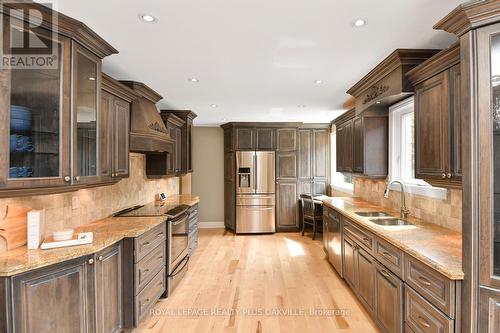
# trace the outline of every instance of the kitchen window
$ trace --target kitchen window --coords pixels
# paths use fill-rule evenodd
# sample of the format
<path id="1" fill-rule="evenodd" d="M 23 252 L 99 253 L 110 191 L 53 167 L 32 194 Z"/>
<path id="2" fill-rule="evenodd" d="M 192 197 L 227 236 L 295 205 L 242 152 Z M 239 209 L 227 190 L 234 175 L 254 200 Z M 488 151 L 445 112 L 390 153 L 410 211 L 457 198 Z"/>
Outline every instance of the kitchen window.
<path id="1" fill-rule="evenodd" d="M 332 182 L 331 186 L 333 189 L 352 194 L 354 190 L 353 179 L 352 175 L 344 175 L 343 173 L 337 172 L 336 167 L 336 132 L 335 127 L 331 134 L 331 176 Z"/>
<path id="2" fill-rule="evenodd" d="M 416 194 L 445 199 L 446 197 L 446 189 L 433 187 L 422 179 L 415 179 L 415 134 L 414 99 L 412 97 L 394 105 L 389 108 L 389 180 L 401 180 L 405 185 L 407 192 Z M 390 189 L 400 190 L 397 185 Z"/>

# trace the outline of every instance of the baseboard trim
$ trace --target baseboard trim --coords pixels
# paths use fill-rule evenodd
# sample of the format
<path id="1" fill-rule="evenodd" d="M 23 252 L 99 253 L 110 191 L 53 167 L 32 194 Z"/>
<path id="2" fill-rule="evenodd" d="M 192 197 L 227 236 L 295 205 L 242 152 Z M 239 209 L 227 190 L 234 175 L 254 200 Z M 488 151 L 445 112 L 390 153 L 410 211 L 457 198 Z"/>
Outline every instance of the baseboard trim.
<path id="1" fill-rule="evenodd" d="M 218 228 L 224 228 L 225 226 L 223 221 L 214 221 L 210 222 L 199 222 L 199 228 L 205 229 Z"/>

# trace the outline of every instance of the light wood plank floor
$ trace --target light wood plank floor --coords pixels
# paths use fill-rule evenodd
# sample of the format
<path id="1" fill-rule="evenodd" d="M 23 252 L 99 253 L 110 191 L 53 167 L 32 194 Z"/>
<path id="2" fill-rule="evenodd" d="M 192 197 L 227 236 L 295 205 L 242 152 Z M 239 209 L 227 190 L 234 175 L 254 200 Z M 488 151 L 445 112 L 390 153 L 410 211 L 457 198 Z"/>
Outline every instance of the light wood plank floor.
<path id="1" fill-rule="evenodd" d="M 326 332 L 379 332 L 374 322 L 343 280 L 339 277 L 327 261 L 320 240 L 314 241 L 297 233 L 281 233 L 270 235 L 237 236 L 220 229 L 200 229 L 199 246 L 191 260 L 188 273 L 171 298 L 157 303 L 153 313 L 133 332 L 173 332 L 177 333 L 222 332 L 281 332 L 285 333 Z M 324 310 L 344 310 L 344 315 L 328 313 L 321 315 L 309 313 L 313 309 Z"/>

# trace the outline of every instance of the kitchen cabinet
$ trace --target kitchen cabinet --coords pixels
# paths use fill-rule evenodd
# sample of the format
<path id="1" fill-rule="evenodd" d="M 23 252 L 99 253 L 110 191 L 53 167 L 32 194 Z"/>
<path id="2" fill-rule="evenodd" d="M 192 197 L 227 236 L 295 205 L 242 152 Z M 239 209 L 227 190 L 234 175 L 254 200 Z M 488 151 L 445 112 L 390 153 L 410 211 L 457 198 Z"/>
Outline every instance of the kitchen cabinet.
<path id="1" fill-rule="evenodd" d="M 167 284 L 166 277 L 167 254 L 166 245 L 167 231 L 165 222 L 139 236 L 134 238 L 127 238 L 123 240 L 123 279 L 124 291 L 123 296 L 124 308 L 123 327 L 127 329 L 135 328 L 148 313 L 161 296 L 166 297 Z"/>
<path id="2" fill-rule="evenodd" d="M 480 306 L 478 310 L 479 316 L 479 332 L 487 332 L 489 333 L 500 332 L 500 290 L 496 289 L 492 289 L 481 287 L 480 290 Z"/>
<path id="3" fill-rule="evenodd" d="M 306 126 L 318 126 L 315 128 L 299 128 L 298 133 L 298 148 L 297 152 L 298 166 L 298 178 L 300 186 L 300 194 L 305 193 L 311 193 L 315 195 L 326 194 L 328 186 L 329 176 L 329 160 L 330 156 L 329 131 L 329 125 L 325 124 L 319 124 Z"/>
<path id="4" fill-rule="evenodd" d="M 357 245 L 355 241 L 348 237 L 344 237 L 343 243 L 344 245 L 344 249 L 343 268 L 344 278 L 353 290 L 369 312 L 373 313 L 375 309 L 375 259 L 369 254 Z"/>
<path id="5" fill-rule="evenodd" d="M 188 210 L 189 218 L 188 242 L 189 246 L 189 256 L 193 256 L 192 255 L 198 246 L 198 231 L 199 227 L 198 208 L 198 204 L 195 204 Z"/>
<path id="6" fill-rule="evenodd" d="M 255 150 L 255 128 L 238 127 L 235 129 L 236 139 L 236 150 Z"/>
<path id="7" fill-rule="evenodd" d="M 32 271 L 15 276 L 11 279 L 12 293 L 12 332 L 95 332 L 94 323 L 95 318 L 94 307 L 94 260 L 93 256 L 87 256 L 68 261 L 63 263 Z"/>
<path id="8" fill-rule="evenodd" d="M 372 111 L 368 110 L 356 116 L 354 110 L 350 110 L 336 122 L 336 133 L 337 171 L 347 173 L 359 174 L 370 177 L 383 177 L 387 175 L 388 171 L 388 115 L 387 111 L 381 110 Z"/>
<path id="9" fill-rule="evenodd" d="M 256 128 L 255 132 L 256 134 L 256 150 L 275 150 L 275 129 L 273 128 Z"/>
<path id="10" fill-rule="evenodd" d="M 0 278 L 0 303 L 2 323 L 0 325 L 2 332 L 88 332 L 121 332 L 123 328 L 123 314 L 122 253 L 122 242 L 118 242 L 96 254 L 84 256 L 57 264 L 33 270 L 6 278 Z"/>
<path id="11" fill-rule="evenodd" d="M 168 153 L 166 171 L 166 175 L 177 175 L 181 172 L 182 164 L 182 148 L 183 144 L 182 135 L 182 129 L 186 122 L 184 120 L 172 113 L 166 112 L 161 112 L 162 118 L 170 134 L 170 136 L 174 141 L 174 145 L 172 153 Z"/>
<path id="12" fill-rule="evenodd" d="M 107 75 L 103 74 L 102 79 L 101 105 L 100 112 L 99 140 L 100 144 L 99 149 L 100 175 L 101 179 L 118 179 L 128 177 L 129 171 L 129 151 L 130 141 L 129 137 L 130 125 L 130 103 L 134 100 L 136 96 L 133 91 Z"/>
<path id="13" fill-rule="evenodd" d="M 236 182 L 235 177 L 236 167 L 235 156 L 234 152 L 225 152 L 224 155 L 224 220 L 225 228 L 234 231 L 236 230 L 236 221 L 235 212 L 236 214 L 235 200 Z"/>
<path id="14" fill-rule="evenodd" d="M 276 130 L 277 136 L 277 145 L 276 150 L 279 151 L 296 151 L 297 147 L 297 132 L 296 128 L 279 128 Z"/>
<path id="15" fill-rule="evenodd" d="M 460 82 L 461 78 L 460 71 L 460 49 L 458 43 L 450 48 L 439 53 L 408 73 L 410 79 L 415 86 L 415 169 L 416 177 L 423 179 L 434 185 L 444 187 L 456 187 L 461 188 L 462 172 L 461 102 L 460 92 L 461 88 Z"/>
<path id="16" fill-rule="evenodd" d="M 192 148 L 193 132 L 193 120 L 198 116 L 191 111 L 175 110 L 161 110 L 162 115 L 172 113 L 183 121 L 185 121 L 181 128 L 180 135 L 181 141 L 182 143 L 180 147 L 180 173 L 183 174 L 191 173 L 193 170 Z M 177 137 L 180 134 L 176 133 Z"/>
<path id="17" fill-rule="evenodd" d="M 95 291 L 96 298 L 95 302 L 96 312 L 96 333 L 110 333 L 121 332 L 123 327 L 123 281 L 122 262 L 123 258 L 122 253 L 122 241 L 112 246 L 111 246 L 95 255 Z"/>
<path id="18" fill-rule="evenodd" d="M 277 181 L 276 194 L 276 227 L 277 231 L 295 231 L 299 229 L 298 210 L 298 186 L 296 181 L 285 180 Z"/>
<path id="19" fill-rule="evenodd" d="M 284 179 L 297 179 L 297 156 L 295 152 L 286 152 L 282 153 L 278 152 L 276 156 L 276 168 L 277 172 L 276 177 L 277 180 Z"/>
<path id="20" fill-rule="evenodd" d="M 377 322 L 385 332 L 402 332 L 403 328 L 403 282 L 396 276 L 379 263 L 376 263 L 375 288 L 375 303 L 375 317 Z"/>
<path id="21" fill-rule="evenodd" d="M 36 3 L 25 4 L 12 2 L 4 5 L 2 9 L 4 38 L 8 40 L 26 40 L 26 38 L 37 38 L 51 45 L 52 57 L 57 62 L 52 66 L 28 69 L 13 67 L 3 69 L 0 74 L 0 91 L 4 97 L 0 103 L 0 132 L 4 136 L 0 148 L 0 196 L 7 197 L 53 193 L 75 190 L 89 184 L 100 184 L 98 145 L 101 68 L 101 59 L 118 52 L 91 30 L 80 22 L 59 13 L 56 26 L 50 22 L 53 12 L 48 8 Z M 23 29 L 23 21 L 10 19 L 10 9 L 17 9 L 27 7 L 41 14 L 41 26 L 29 31 Z M 62 36 L 57 33 L 58 26 L 63 26 L 67 33 Z M 56 32 L 50 31 L 51 26 Z"/>

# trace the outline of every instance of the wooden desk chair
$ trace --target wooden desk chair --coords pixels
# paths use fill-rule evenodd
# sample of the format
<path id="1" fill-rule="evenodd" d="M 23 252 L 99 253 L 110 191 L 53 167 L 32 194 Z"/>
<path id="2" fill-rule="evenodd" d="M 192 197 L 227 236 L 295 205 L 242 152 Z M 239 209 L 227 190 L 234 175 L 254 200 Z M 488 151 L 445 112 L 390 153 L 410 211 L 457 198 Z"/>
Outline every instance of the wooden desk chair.
<path id="1" fill-rule="evenodd" d="M 322 216 L 323 218 L 322 209 L 322 205 L 315 202 L 312 195 L 308 194 L 301 194 L 300 198 L 301 202 L 302 210 L 302 237 L 304 234 L 306 224 L 313 226 L 313 233 L 312 238 L 314 241 L 318 228 L 322 228 Z"/>

